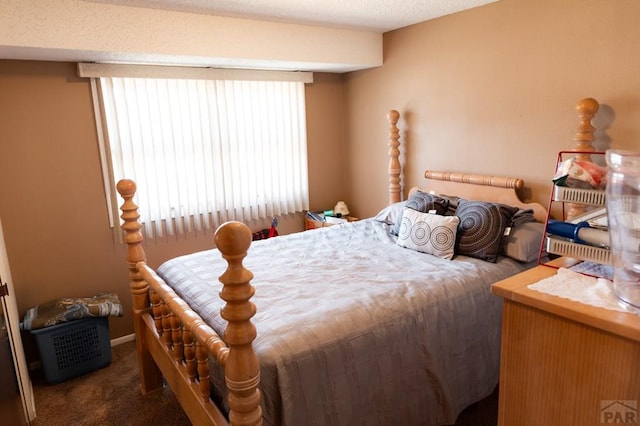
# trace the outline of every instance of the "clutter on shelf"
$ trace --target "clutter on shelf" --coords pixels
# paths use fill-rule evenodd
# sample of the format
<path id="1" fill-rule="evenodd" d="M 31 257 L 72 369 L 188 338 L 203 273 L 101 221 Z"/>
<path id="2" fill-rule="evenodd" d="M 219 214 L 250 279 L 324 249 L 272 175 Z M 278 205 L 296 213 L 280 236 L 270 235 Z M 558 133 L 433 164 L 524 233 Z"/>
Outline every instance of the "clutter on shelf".
<path id="1" fill-rule="evenodd" d="M 549 257 L 564 256 L 601 265 L 596 268 L 587 268 L 584 270 L 597 270 L 607 276 L 611 275 L 611 259 L 606 207 L 606 182 L 607 168 L 597 162 L 604 164 L 604 152 L 559 151 L 558 157 L 548 209 L 548 215 L 545 225 L 545 234 L 540 250 L 539 263 L 547 265 Z M 550 216 L 555 212 L 553 207 L 558 202 L 561 207 L 561 219 L 554 219 Z M 572 214 L 568 214 L 566 207 L 572 206 Z"/>

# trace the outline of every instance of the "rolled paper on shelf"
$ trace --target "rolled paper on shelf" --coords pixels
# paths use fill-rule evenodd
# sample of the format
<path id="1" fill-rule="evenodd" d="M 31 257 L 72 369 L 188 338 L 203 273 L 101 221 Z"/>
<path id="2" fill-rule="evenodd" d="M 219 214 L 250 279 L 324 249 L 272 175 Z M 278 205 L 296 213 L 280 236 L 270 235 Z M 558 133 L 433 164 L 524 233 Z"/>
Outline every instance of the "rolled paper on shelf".
<path id="1" fill-rule="evenodd" d="M 547 227 L 547 232 L 551 234 L 571 239 L 580 244 L 587 244 L 600 247 L 610 247 L 610 242 L 608 231 L 591 228 L 587 222 L 581 222 L 577 224 L 553 220 L 549 220 Z"/>

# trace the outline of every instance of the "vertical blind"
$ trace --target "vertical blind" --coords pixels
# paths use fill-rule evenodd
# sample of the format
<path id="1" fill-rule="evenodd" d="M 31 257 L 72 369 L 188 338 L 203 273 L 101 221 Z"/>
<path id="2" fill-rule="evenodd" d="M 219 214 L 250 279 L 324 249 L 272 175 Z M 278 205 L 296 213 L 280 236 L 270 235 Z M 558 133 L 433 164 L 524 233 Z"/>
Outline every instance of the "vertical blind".
<path id="1" fill-rule="evenodd" d="M 214 228 L 228 220 L 250 221 L 297 212 L 308 209 L 308 187 L 304 83 L 299 82 L 100 77 L 99 82 L 104 124 L 109 187 L 112 192 L 119 179 L 126 178 L 134 180 L 138 188 L 136 200 L 147 237 L 151 237 Z"/>

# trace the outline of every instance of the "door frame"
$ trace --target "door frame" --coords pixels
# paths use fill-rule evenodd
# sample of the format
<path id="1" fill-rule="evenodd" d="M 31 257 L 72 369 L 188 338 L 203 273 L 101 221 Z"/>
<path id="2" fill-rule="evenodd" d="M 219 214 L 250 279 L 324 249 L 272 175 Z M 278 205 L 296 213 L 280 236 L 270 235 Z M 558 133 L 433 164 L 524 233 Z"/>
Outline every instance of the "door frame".
<path id="1" fill-rule="evenodd" d="M 12 279 L 9 265 L 1 219 L 0 220 L 0 276 L 3 284 L 7 285 L 8 295 L 0 297 L 4 308 L 5 321 L 8 326 L 8 336 L 22 402 L 23 412 L 28 424 L 36 418 L 34 398 L 32 384 L 29 376 L 27 363 L 21 338 L 19 324 L 20 322 Z"/>

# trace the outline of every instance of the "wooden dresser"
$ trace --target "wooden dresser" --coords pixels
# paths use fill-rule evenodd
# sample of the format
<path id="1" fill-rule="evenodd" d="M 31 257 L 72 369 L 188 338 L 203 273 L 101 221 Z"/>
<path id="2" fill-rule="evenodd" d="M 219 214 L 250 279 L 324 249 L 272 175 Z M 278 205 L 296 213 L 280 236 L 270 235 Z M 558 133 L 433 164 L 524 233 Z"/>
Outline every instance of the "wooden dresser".
<path id="1" fill-rule="evenodd" d="M 580 425 L 627 424 L 640 425 L 640 316 L 599 308 L 531 290 L 527 286 L 555 274 L 557 270 L 544 265 L 529 270 L 494 284 L 491 291 L 504 299 L 503 311 L 501 362 L 499 393 L 499 426 L 549 425 Z M 569 260 L 559 259 L 555 265 L 564 265 Z"/>

